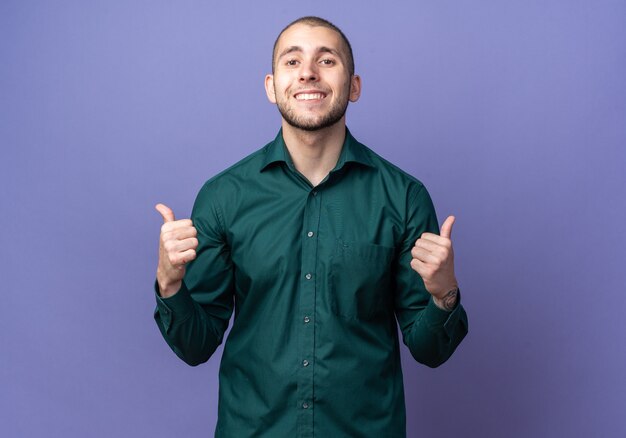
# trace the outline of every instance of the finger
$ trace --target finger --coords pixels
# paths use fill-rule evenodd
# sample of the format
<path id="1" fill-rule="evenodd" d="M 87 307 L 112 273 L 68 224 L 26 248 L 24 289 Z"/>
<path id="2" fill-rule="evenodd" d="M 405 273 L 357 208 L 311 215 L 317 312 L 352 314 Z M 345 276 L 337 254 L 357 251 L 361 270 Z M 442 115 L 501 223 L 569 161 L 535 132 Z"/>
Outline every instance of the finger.
<path id="1" fill-rule="evenodd" d="M 171 231 L 178 230 L 188 228 L 193 228 L 193 222 L 189 219 L 181 219 L 170 222 L 167 222 L 162 225 L 161 230 L 162 233 L 173 232 Z"/>
<path id="2" fill-rule="evenodd" d="M 185 251 L 180 254 L 180 258 L 183 265 L 195 259 L 196 257 L 196 252 L 194 249 L 190 249 L 186 251 Z"/>
<path id="3" fill-rule="evenodd" d="M 449 247 L 451 243 L 450 239 L 431 233 L 423 233 L 416 243 L 416 245 L 418 241 L 429 241 L 441 246 Z"/>
<path id="4" fill-rule="evenodd" d="M 163 236 L 164 240 L 181 240 L 197 236 L 197 232 L 196 228 L 191 225 L 191 221 L 187 220 L 188 224 L 184 224 L 185 220 L 178 220 L 180 221 L 171 222 L 163 226 Z"/>
<path id="5" fill-rule="evenodd" d="M 411 260 L 410 264 L 411 268 L 421 276 L 423 277 L 428 271 L 428 265 L 420 260 L 415 258 Z"/>
<path id="6" fill-rule="evenodd" d="M 416 247 L 422 248 L 430 252 L 432 252 L 439 251 L 442 247 L 443 246 L 440 242 L 431 240 L 426 238 L 421 238 L 416 241 L 415 246 Z M 443 240 L 441 237 L 437 236 L 436 237 Z"/>
<path id="7" fill-rule="evenodd" d="M 175 221 L 175 217 L 173 212 L 170 208 L 163 204 L 160 203 L 155 206 L 155 208 L 161 215 L 163 219 L 164 223 Z"/>
<path id="8" fill-rule="evenodd" d="M 186 263 L 196 258 L 196 253 L 194 249 L 190 249 L 183 252 L 175 253 L 171 253 L 167 256 L 170 265 L 174 268 L 179 269 L 183 267 Z"/>
<path id="9" fill-rule="evenodd" d="M 436 265 L 440 264 L 440 258 L 439 258 L 429 251 L 418 247 L 414 247 L 411 252 L 412 257 L 424 263 L 434 264 Z"/>
<path id="10" fill-rule="evenodd" d="M 452 227 L 455 221 L 455 217 L 453 216 L 449 216 L 444 222 L 441 227 L 441 231 L 440 233 L 441 237 L 444 237 L 450 239 L 452 231 Z"/>
<path id="11" fill-rule="evenodd" d="M 198 245 L 198 241 L 195 237 L 182 240 L 169 240 L 164 242 L 164 249 L 169 253 L 180 253 L 190 249 L 195 249 Z"/>

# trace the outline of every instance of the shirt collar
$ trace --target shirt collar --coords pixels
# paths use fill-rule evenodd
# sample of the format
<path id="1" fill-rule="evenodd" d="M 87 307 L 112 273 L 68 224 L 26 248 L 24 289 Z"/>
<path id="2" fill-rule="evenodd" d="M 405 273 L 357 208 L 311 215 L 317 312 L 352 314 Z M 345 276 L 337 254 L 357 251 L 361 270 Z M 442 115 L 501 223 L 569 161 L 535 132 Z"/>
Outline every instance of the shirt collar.
<path id="1" fill-rule="evenodd" d="M 365 149 L 365 146 L 358 142 L 351 134 L 346 126 L 346 134 L 343 146 L 337 164 L 333 170 L 339 170 L 347 163 L 352 162 L 371 167 L 375 167 Z M 265 148 L 265 157 L 260 171 L 262 172 L 274 163 L 283 162 L 292 167 L 294 166 L 284 141 L 281 128 L 273 142 L 269 143 Z"/>

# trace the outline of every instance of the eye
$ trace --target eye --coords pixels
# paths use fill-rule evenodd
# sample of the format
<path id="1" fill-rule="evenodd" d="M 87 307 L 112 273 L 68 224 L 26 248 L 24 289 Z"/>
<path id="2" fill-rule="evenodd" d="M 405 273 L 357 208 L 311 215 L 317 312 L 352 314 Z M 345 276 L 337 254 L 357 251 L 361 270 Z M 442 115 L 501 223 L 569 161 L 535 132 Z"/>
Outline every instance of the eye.
<path id="1" fill-rule="evenodd" d="M 298 61 L 294 59 L 291 59 L 286 61 L 285 65 L 289 66 L 293 66 L 297 65 Z"/>
<path id="2" fill-rule="evenodd" d="M 325 65 L 334 65 L 335 63 L 336 62 L 332 59 L 324 58 L 326 59 L 322 59 L 320 62 Z"/>

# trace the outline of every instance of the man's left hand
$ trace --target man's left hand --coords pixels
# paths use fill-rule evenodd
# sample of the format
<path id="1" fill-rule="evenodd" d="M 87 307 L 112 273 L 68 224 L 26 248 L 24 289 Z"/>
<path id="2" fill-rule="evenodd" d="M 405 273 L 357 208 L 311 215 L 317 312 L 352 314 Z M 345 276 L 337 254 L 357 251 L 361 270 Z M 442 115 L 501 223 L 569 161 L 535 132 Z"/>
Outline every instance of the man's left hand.
<path id="1" fill-rule="evenodd" d="M 436 305 L 441 308 L 451 310 L 456 305 L 458 286 L 454 271 L 454 256 L 451 238 L 452 227 L 455 221 L 455 216 L 449 216 L 442 225 L 440 235 L 429 233 L 423 233 L 417 241 L 411 252 L 412 256 L 411 266 L 422 278 L 427 291 L 431 294 Z"/>

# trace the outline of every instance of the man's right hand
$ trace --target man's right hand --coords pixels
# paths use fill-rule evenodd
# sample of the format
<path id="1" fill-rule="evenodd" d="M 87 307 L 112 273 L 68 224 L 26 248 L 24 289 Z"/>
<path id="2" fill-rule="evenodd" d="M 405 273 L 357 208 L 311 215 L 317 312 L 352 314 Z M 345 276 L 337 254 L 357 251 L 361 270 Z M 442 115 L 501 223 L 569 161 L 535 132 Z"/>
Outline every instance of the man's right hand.
<path id="1" fill-rule="evenodd" d="M 163 204 L 157 204 L 155 208 L 163 216 L 164 223 L 161 228 L 159 251 L 159 259 L 157 271 L 157 281 L 159 285 L 160 295 L 165 298 L 172 296 L 181 288 L 182 282 L 185 272 L 185 264 L 196 258 L 196 249 L 198 245 L 197 235 L 197 231 L 190 219 L 176 220 L 173 211 L 168 207 Z"/>

